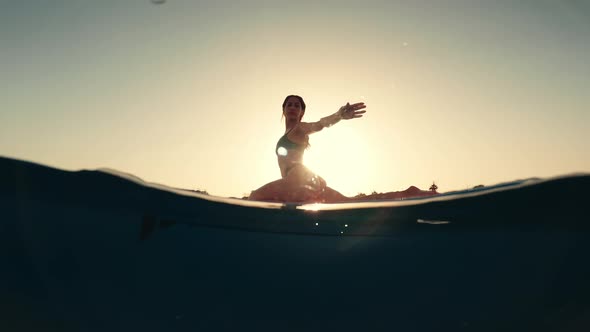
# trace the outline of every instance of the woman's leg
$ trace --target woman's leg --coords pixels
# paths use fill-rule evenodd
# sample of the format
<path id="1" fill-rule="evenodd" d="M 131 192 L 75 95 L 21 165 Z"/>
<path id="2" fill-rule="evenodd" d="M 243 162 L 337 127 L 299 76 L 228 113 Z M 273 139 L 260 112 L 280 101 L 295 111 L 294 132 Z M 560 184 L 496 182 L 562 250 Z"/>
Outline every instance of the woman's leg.
<path id="1" fill-rule="evenodd" d="M 295 178 L 283 178 L 269 183 L 252 192 L 247 199 L 257 201 L 282 202 L 299 202 L 314 201 L 319 199 L 318 196 L 321 192 L 312 186 L 304 184 L 298 183 Z"/>
<path id="2" fill-rule="evenodd" d="M 331 188 L 326 186 L 324 189 L 322 197 L 324 202 L 327 203 L 331 203 L 348 202 L 352 200 L 352 199 L 343 195 L 337 191 Z"/>
<path id="3" fill-rule="evenodd" d="M 280 179 L 269 183 L 251 192 L 248 198 L 249 200 L 262 201 L 267 201 L 280 202 L 284 195 L 281 189 L 284 185 L 284 179 Z"/>
<path id="4" fill-rule="evenodd" d="M 326 181 L 318 175 L 316 175 L 303 165 L 301 165 L 288 174 L 287 178 L 291 179 L 294 187 L 301 186 L 301 185 L 306 186 L 315 192 L 315 196 L 312 197 L 313 201 L 330 203 L 343 202 L 347 202 L 351 200 L 350 198 L 343 195 L 337 191 L 327 186 Z"/>
<path id="5" fill-rule="evenodd" d="M 281 202 L 324 202 L 329 203 L 350 201 L 350 199 L 332 188 L 327 187 L 325 180 L 319 176 L 316 175 L 303 165 L 297 165 L 289 172 L 285 178 L 271 182 L 252 192 L 249 197 L 249 200 Z"/>
<path id="6" fill-rule="evenodd" d="M 297 165 L 290 170 L 286 177 L 269 183 L 252 192 L 249 197 L 249 200 L 280 202 L 297 202 L 316 201 L 320 199 L 318 196 L 322 191 L 325 186 L 325 181 L 319 177 L 316 176 L 303 165 Z"/>

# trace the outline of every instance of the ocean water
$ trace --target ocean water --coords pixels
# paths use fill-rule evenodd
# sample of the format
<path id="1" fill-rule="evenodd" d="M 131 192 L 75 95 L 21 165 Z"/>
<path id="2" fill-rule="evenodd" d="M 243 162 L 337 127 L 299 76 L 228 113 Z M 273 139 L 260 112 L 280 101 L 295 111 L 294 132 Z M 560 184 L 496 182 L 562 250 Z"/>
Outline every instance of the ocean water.
<path id="1" fill-rule="evenodd" d="M 133 176 L 93 171 L 67 172 L 17 160 L 0 158 L 0 308 L 0 330 L 89 331 L 119 330 L 166 331 L 224 330 L 297 331 L 433 331 L 473 330 L 478 331 L 587 331 L 590 327 L 590 264 L 590 230 L 587 206 L 590 175 L 580 174 L 556 178 L 509 182 L 490 188 L 407 201 L 308 206 L 256 203 L 211 197 L 146 184 Z"/>

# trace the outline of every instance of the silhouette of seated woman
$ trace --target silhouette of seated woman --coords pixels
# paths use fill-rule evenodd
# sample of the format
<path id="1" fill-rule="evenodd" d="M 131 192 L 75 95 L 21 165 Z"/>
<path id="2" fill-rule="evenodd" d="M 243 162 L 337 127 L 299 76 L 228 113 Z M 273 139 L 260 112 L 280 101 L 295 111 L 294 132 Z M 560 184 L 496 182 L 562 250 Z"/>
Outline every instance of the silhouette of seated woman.
<path id="1" fill-rule="evenodd" d="M 347 120 L 359 118 L 366 112 L 364 103 L 347 104 L 343 106 L 335 113 L 316 122 L 301 122 L 306 106 L 302 97 L 295 95 L 290 95 L 285 98 L 282 107 L 282 111 L 285 118 L 286 129 L 284 134 L 277 143 L 275 151 L 282 178 L 267 184 L 252 192 L 249 197 L 250 200 L 279 202 L 347 202 L 349 198 L 328 187 L 324 179 L 310 171 L 302 162 L 305 149 L 309 146 L 309 135 L 320 131 L 337 123 L 341 120 Z"/>

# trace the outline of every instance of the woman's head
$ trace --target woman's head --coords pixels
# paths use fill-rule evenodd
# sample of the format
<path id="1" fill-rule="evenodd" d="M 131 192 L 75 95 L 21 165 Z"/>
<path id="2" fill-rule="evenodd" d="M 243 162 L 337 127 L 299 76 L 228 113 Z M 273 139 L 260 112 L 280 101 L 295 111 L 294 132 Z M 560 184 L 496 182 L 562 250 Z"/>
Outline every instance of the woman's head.
<path id="1" fill-rule="evenodd" d="M 287 117 L 292 116 L 298 116 L 298 119 L 300 122 L 305 112 L 306 105 L 303 98 L 297 95 L 288 95 L 285 99 L 282 105 L 283 115 Z"/>

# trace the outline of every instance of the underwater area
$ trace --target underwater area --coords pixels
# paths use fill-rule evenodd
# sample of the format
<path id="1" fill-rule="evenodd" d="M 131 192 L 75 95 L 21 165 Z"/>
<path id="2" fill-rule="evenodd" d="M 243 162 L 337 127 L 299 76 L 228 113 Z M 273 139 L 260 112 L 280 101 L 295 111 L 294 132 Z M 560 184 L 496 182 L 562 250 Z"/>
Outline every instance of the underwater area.
<path id="1" fill-rule="evenodd" d="M 88 331 L 138 329 L 152 331 L 234 330 L 245 329 L 293 331 L 306 330 L 376 331 L 387 330 L 498 330 L 583 331 L 590 325 L 590 268 L 586 262 L 590 249 L 590 229 L 585 206 L 590 176 L 582 174 L 546 180 L 518 181 L 499 186 L 431 198 L 391 202 L 359 203 L 314 207 L 253 203 L 180 192 L 97 171 L 68 172 L 14 159 L 0 158 L 0 256 L 4 266 L 0 275 L 0 329 L 5 330 Z"/>

